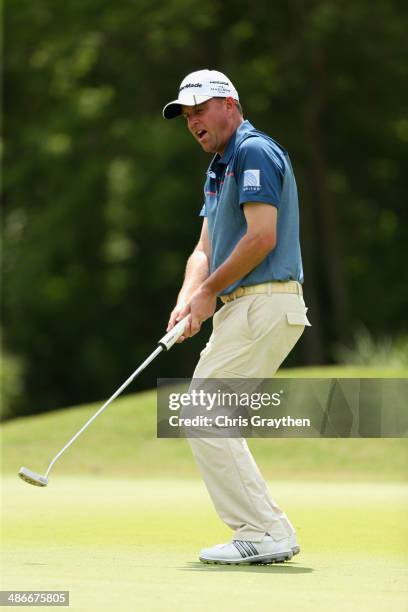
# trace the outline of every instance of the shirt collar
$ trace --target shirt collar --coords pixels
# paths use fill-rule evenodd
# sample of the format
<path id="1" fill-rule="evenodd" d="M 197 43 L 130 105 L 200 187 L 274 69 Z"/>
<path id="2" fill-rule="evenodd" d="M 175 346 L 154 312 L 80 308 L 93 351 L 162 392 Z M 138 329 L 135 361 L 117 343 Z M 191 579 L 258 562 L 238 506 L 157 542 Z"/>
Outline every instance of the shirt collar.
<path id="1" fill-rule="evenodd" d="M 241 142 L 249 132 L 255 130 L 254 126 L 247 120 L 244 120 L 238 127 L 231 137 L 222 156 L 217 153 L 213 159 L 210 166 L 211 168 L 214 164 L 219 163 L 227 166 L 231 159 L 236 148 Z"/>

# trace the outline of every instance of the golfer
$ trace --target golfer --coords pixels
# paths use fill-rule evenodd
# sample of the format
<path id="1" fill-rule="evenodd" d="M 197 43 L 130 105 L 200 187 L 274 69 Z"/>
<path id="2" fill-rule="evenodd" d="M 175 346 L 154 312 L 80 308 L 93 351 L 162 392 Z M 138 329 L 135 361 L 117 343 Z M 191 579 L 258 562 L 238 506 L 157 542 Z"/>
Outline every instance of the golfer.
<path id="1" fill-rule="evenodd" d="M 302 292 L 303 273 L 299 237 L 299 215 L 296 183 L 288 154 L 277 142 L 244 120 L 237 90 L 223 73 L 206 69 L 191 73 L 181 82 L 178 98 L 164 106 L 164 118 L 184 117 L 189 131 L 205 152 L 214 155 L 206 175 L 204 204 L 200 214 L 203 220 L 200 238 L 187 263 L 184 282 L 169 320 L 168 331 L 184 316 L 190 315 L 182 340 L 196 334 L 205 320 L 213 316 L 213 331 L 193 374 L 194 378 L 271 378 L 298 340 L 308 322 Z M 234 531 L 232 542 L 203 549 L 199 556 L 201 561 L 209 563 L 267 563 L 289 560 L 300 550 L 293 526 L 287 516 L 270 496 L 265 482 L 243 438 L 189 438 L 193 453 L 219 517 Z M 224 304 L 215 314 L 217 298 Z"/>

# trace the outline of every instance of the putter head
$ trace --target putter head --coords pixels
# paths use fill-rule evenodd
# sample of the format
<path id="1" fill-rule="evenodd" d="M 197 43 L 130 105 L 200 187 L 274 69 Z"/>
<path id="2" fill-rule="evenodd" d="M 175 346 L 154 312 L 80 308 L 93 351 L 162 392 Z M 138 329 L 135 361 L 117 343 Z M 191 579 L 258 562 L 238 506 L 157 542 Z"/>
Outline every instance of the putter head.
<path id="1" fill-rule="evenodd" d="M 21 467 L 19 471 L 18 475 L 21 479 L 30 484 L 36 486 L 43 487 L 47 486 L 48 482 L 48 478 L 32 471 L 25 467 Z"/>

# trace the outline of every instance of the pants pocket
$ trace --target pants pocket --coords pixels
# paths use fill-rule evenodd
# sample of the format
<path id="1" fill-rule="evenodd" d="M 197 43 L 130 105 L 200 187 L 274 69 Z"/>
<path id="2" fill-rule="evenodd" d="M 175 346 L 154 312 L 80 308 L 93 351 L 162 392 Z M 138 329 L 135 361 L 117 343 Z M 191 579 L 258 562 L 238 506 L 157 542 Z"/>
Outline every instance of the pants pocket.
<path id="1" fill-rule="evenodd" d="M 288 324 L 291 325 L 307 326 L 311 326 L 311 324 L 308 319 L 306 315 L 306 312 L 302 313 L 296 312 L 287 312 L 286 315 Z"/>

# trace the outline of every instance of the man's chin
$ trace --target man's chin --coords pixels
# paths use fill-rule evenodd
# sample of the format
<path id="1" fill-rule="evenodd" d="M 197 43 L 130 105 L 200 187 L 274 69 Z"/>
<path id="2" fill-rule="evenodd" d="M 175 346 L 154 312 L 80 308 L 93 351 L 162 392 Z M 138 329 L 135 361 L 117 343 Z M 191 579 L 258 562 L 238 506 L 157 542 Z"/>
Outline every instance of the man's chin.
<path id="1" fill-rule="evenodd" d="M 207 153 L 215 153 L 215 152 L 212 148 L 209 143 L 200 143 L 201 146 L 203 150 Z"/>

